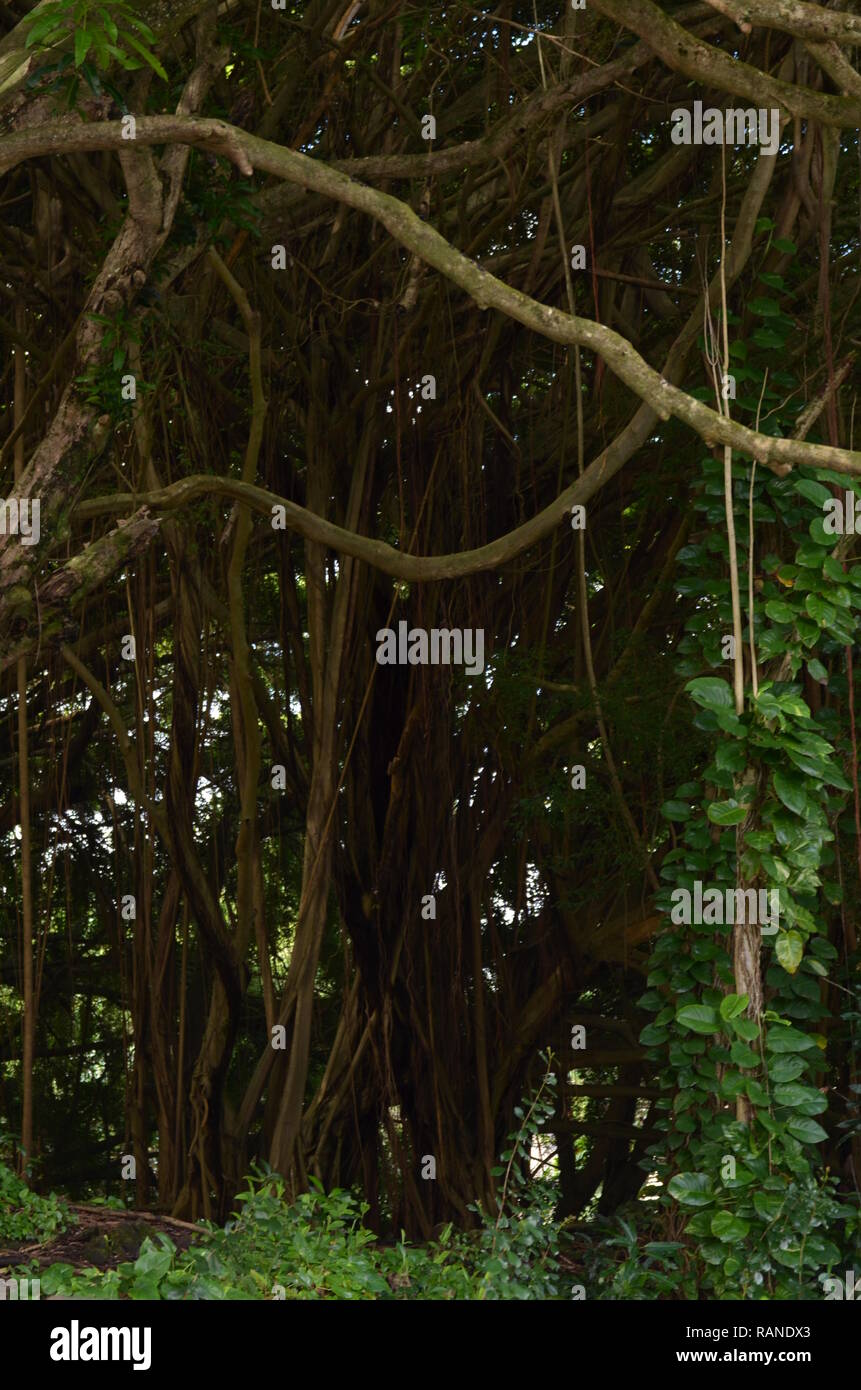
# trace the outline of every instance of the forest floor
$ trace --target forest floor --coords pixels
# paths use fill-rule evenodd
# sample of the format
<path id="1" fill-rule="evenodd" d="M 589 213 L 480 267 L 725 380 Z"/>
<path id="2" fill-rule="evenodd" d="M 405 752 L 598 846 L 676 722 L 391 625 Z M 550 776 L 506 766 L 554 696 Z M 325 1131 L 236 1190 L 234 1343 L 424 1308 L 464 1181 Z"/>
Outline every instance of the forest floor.
<path id="1" fill-rule="evenodd" d="M 74 1226 L 42 1242 L 11 1242 L 0 1249 L 0 1273 L 7 1265 L 36 1264 L 40 1269 L 56 1263 L 62 1263 L 78 1268 L 94 1266 L 104 1269 L 116 1268 L 121 1263 L 136 1260 L 145 1237 L 154 1238 L 159 1231 L 169 1236 L 178 1250 L 183 1250 L 204 1234 L 203 1228 L 162 1215 L 135 1211 L 116 1211 L 104 1208 L 68 1203 L 68 1210 L 76 1220 Z"/>

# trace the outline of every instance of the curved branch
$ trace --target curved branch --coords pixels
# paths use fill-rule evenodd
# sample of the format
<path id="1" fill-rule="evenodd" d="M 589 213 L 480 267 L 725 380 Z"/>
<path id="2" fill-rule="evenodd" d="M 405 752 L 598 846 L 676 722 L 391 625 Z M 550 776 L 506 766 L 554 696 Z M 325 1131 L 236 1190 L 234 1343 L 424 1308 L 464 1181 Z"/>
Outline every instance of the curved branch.
<path id="1" fill-rule="evenodd" d="M 224 122 L 194 117 L 157 116 L 137 120 L 137 144 L 186 143 L 216 150 L 236 160 L 243 171 L 258 169 L 328 196 L 375 218 L 400 242 L 472 297 L 481 308 L 494 308 L 547 338 L 565 345 L 577 344 L 595 352 L 626 385 L 665 420 L 674 415 L 691 427 L 710 446 L 727 445 L 778 471 L 798 463 L 852 474 L 861 473 L 861 452 L 765 435 L 725 418 L 675 386 L 649 365 L 621 335 L 605 326 L 543 304 L 505 284 L 457 250 L 403 202 L 300 153 L 257 138 Z M 54 122 L 12 135 L 0 143 L 0 156 L 16 150 L 13 162 L 39 154 L 121 147 L 122 122 L 97 122 L 83 127 Z"/>
<path id="2" fill-rule="evenodd" d="M 672 19 L 651 0 L 591 0 L 597 9 L 647 42 L 668 67 L 698 81 L 706 80 L 724 91 L 748 98 L 758 107 L 764 104 L 784 108 L 792 114 L 817 120 L 824 125 L 853 128 L 861 125 L 861 102 L 855 97 L 824 94 L 775 79 L 759 69 L 699 40 Z M 776 7 L 772 0 L 758 8 L 772 13 Z"/>
<path id="3" fill-rule="evenodd" d="M 861 17 L 850 13 L 829 11 L 818 5 L 799 0 L 707 0 L 713 7 L 732 19 L 745 32 L 749 32 L 752 25 L 779 30 L 803 39 L 834 40 L 839 43 L 852 44 L 861 42 Z"/>

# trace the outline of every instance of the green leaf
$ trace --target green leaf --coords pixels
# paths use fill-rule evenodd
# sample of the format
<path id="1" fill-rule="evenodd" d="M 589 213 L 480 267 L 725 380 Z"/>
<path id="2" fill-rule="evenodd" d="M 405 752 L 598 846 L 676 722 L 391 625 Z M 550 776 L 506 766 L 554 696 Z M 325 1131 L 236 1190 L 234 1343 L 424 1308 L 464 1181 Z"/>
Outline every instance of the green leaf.
<path id="1" fill-rule="evenodd" d="M 791 1082 L 789 1083 L 776 1085 L 774 1091 L 774 1100 L 776 1104 L 795 1108 L 808 1105 L 813 1102 L 823 1110 L 827 1107 L 826 1099 L 816 1088 Z"/>
<path id="2" fill-rule="evenodd" d="M 74 43 L 74 63 L 76 68 L 80 67 L 87 55 L 92 44 L 93 40 L 92 34 L 84 28 L 79 28 L 75 30 Z"/>
<path id="3" fill-rule="evenodd" d="M 741 995 L 732 993 L 725 995 L 720 1004 L 720 1015 L 722 1019 L 727 1020 L 734 1018 L 743 1013 L 749 1003 L 749 996 L 746 994 Z"/>
<path id="4" fill-rule="evenodd" d="M 666 1027 L 659 1027 L 653 1024 L 648 1024 L 641 1032 L 639 1038 L 640 1044 L 645 1047 L 655 1047 L 663 1045 L 669 1036 Z"/>
<path id="5" fill-rule="evenodd" d="M 734 798 L 723 802 L 709 802 L 707 809 L 708 819 L 715 824 L 723 826 L 730 826 L 739 824 L 745 820 L 748 814 L 748 808 L 744 806 L 739 806 Z"/>
<path id="6" fill-rule="evenodd" d="M 64 25 L 55 26 L 53 23 L 42 30 L 39 31 L 39 46 L 45 49 L 49 48 L 62 41 L 68 38 L 69 34 L 68 28 Z"/>
<path id="7" fill-rule="evenodd" d="M 757 1111 L 757 1118 L 762 1127 L 772 1136 L 782 1134 L 783 1126 L 776 1121 L 772 1116 L 763 1111 Z"/>
<path id="8" fill-rule="evenodd" d="M 810 617 L 821 627 L 829 626 L 833 624 L 837 618 L 836 609 L 819 596 L 811 593 L 806 596 L 805 607 Z"/>
<path id="9" fill-rule="evenodd" d="M 810 537 L 817 545 L 830 547 L 834 545 L 835 541 L 834 533 L 825 530 L 823 517 L 815 517 L 810 523 L 808 530 Z M 812 562 L 801 559 L 801 551 L 795 556 L 799 564 L 807 565 Z"/>
<path id="10" fill-rule="evenodd" d="M 663 1008 L 664 1001 L 661 995 L 656 990 L 652 989 L 647 991 L 637 999 L 636 1003 L 637 1007 L 645 1009 L 649 1011 L 656 1012 Z"/>
<path id="11" fill-rule="evenodd" d="M 777 703 L 782 710 L 799 719 L 806 720 L 810 718 L 810 712 L 808 707 L 801 697 L 792 693 L 786 693 L 777 697 Z"/>
<path id="12" fill-rule="evenodd" d="M 796 553 L 796 562 L 804 568 L 821 569 L 823 562 L 824 554 L 819 544 L 803 544 Z M 823 545 L 833 544 L 833 538 L 827 538 L 819 543 Z"/>
<path id="13" fill-rule="evenodd" d="M 725 732 L 739 738 L 745 737 L 746 731 L 742 722 L 734 712 L 722 709 L 713 712 L 719 728 Z"/>
<path id="14" fill-rule="evenodd" d="M 757 1191 L 753 1195 L 754 1207 L 758 1216 L 763 1220 L 770 1223 L 780 1214 L 786 1199 L 782 1195 Z"/>
<path id="15" fill-rule="evenodd" d="M 144 60 L 164 81 L 168 81 L 168 76 L 158 59 L 148 49 L 129 33 L 125 32 L 123 35 L 123 41 L 131 46 Z"/>
<path id="16" fill-rule="evenodd" d="M 827 684 L 829 677 L 828 671 L 822 663 L 816 658 L 812 658 L 807 663 L 807 669 L 811 677 L 818 682 Z"/>
<path id="17" fill-rule="evenodd" d="M 771 849 L 774 844 L 774 836 L 769 832 L 761 830 L 749 831 L 745 833 L 745 843 L 755 850 L 761 852 L 765 852 Z"/>
<path id="18" fill-rule="evenodd" d="M 775 792 L 783 804 L 796 815 L 803 815 L 807 812 L 808 800 L 804 783 L 801 779 L 776 769 L 773 775 L 773 784 Z"/>
<path id="19" fill-rule="evenodd" d="M 766 349 L 784 349 L 786 340 L 786 331 L 781 327 L 769 327 L 761 326 L 754 331 L 753 340 L 757 346 Z M 753 512 L 756 517 L 756 504 Z"/>
<path id="20" fill-rule="evenodd" d="M 715 750 L 715 764 L 719 770 L 737 773 L 743 770 L 747 762 L 747 756 L 744 746 L 736 741 L 721 741 Z"/>
<path id="21" fill-rule="evenodd" d="M 685 689 L 690 695 L 694 702 L 705 708 L 715 710 L 723 709 L 731 711 L 735 708 L 731 688 L 725 680 L 715 677 L 698 677 L 686 683 Z"/>
<path id="22" fill-rule="evenodd" d="M 776 940 L 775 947 L 777 958 L 782 967 L 791 975 L 795 973 L 802 960 L 804 944 L 802 936 L 797 931 L 779 932 Z"/>
<path id="23" fill-rule="evenodd" d="M 714 1195 L 711 1185 L 710 1175 L 701 1173 L 682 1172 L 675 1175 L 670 1179 L 667 1188 L 669 1195 L 682 1205 L 694 1207 L 706 1207 L 714 1201 Z"/>
<path id="24" fill-rule="evenodd" d="M 663 803 L 660 809 L 661 815 L 666 819 L 672 821 L 688 821 L 691 817 L 691 808 L 687 803 L 677 800 L 670 800 Z"/>
<path id="25" fill-rule="evenodd" d="M 41 14 L 33 23 L 27 34 L 25 41 L 25 49 L 36 43 L 41 43 L 45 35 L 56 29 L 56 17 L 52 14 L 47 15 Z"/>
<path id="26" fill-rule="evenodd" d="M 106 69 L 109 65 L 110 56 L 104 34 L 98 30 L 93 32 L 93 44 L 96 51 L 97 59 L 97 66 L 102 69 Z"/>
<path id="27" fill-rule="evenodd" d="M 790 1134 L 802 1142 L 814 1144 L 819 1143 L 828 1138 L 827 1131 L 815 1120 L 805 1117 L 795 1117 L 788 1121 L 786 1127 Z"/>
<path id="28" fill-rule="evenodd" d="M 831 499 L 832 494 L 828 488 L 821 483 L 805 477 L 794 482 L 794 490 L 821 508 L 825 502 Z"/>
<path id="29" fill-rule="evenodd" d="M 704 1093 L 689 1088 L 689 1089 L 677 1092 L 673 1101 L 673 1112 L 679 1114 L 690 1108 L 700 1100 L 704 1098 Z"/>
<path id="30" fill-rule="evenodd" d="M 103 23 L 105 29 L 111 41 L 115 43 L 118 37 L 118 29 L 108 10 L 99 6 L 98 13 Z"/>
<path id="31" fill-rule="evenodd" d="M 755 698 L 755 703 L 758 711 L 764 718 L 769 719 L 779 718 L 781 713 L 780 708 L 773 694 L 767 691 L 760 691 Z M 818 629 L 814 629 L 816 637 L 818 638 Z"/>
<path id="32" fill-rule="evenodd" d="M 131 25 L 141 33 L 146 42 L 152 46 L 155 41 L 155 35 L 151 28 L 141 19 L 137 16 L 129 12 L 125 16 L 125 22 Z"/>
<path id="33" fill-rule="evenodd" d="M 733 1064 L 743 1069 L 750 1069 L 756 1067 L 760 1064 L 760 1058 L 752 1049 L 739 1042 L 733 1042 L 730 1050 L 730 1054 Z"/>
<path id="34" fill-rule="evenodd" d="M 676 790 L 676 798 L 695 798 L 701 796 L 703 791 L 702 783 L 697 781 L 692 781 L 679 785 Z"/>
<path id="35" fill-rule="evenodd" d="M 816 1047 L 814 1039 L 801 1031 L 792 1027 L 780 1026 L 770 1026 L 767 1031 L 766 1046 L 769 1051 L 780 1053 L 794 1053 L 807 1051 Z"/>
<path id="36" fill-rule="evenodd" d="M 720 1090 L 722 1097 L 730 1099 L 734 1099 L 745 1090 L 746 1078 L 739 1072 L 734 1071 L 732 1072 L 725 1072 L 721 1082 Z"/>
<path id="37" fill-rule="evenodd" d="M 796 614 L 796 610 L 790 605 L 782 600 L 776 599 L 768 602 L 765 606 L 766 615 L 773 621 L 780 624 L 786 624 L 791 623 L 795 620 Z"/>
<path id="38" fill-rule="evenodd" d="M 812 646 L 818 641 L 819 635 L 819 631 L 815 624 L 806 619 L 799 619 L 795 626 L 796 633 L 804 645 Z"/>
<path id="39" fill-rule="evenodd" d="M 745 1042 L 751 1042 L 759 1036 L 759 1028 L 753 1020 L 742 1017 L 737 1017 L 730 1020 L 732 1030 Z"/>
<path id="40" fill-rule="evenodd" d="M 718 1016 L 716 1010 L 710 1006 L 702 1004 L 685 1005 L 676 1012 L 676 1021 L 679 1025 L 699 1034 L 708 1035 L 718 1032 L 719 1028 Z"/>
<path id="41" fill-rule="evenodd" d="M 793 736 L 788 742 L 805 748 L 823 757 L 830 757 L 833 752 L 831 744 L 826 740 L 818 736 L 810 727 L 800 730 L 796 730 Z"/>
<path id="42" fill-rule="evenodd" d="M 789 880 L 790 872 L 789 866 L 781 859 L 770 854 L 762 854 L 761 858 L 762 868 L 771 880 L 779 884 L 783 884 Z"/>
<path id="43" fill-rule="evenodd" d="M 846 583 L 847 577 L 842 564 L 833 555 L 828 555 L 825 560 L 823 566 L 823 571 L 825 576 L 834 582 L 841 585 Z"/>
<path id="44" fill-rule="evenodd" d="M 715 1213 L 710 1224 L 712 1234 L 723 1242 L 744 1240 L 750 1232 L 750 1223 L 730 1212 L 725 1210 Z"/>
<path id="45" fill-rule="evenodd" d="M 769 1105 L 769 1096 L 767 1092 L 759 1082 L 754 1078 L 748 1078 L 746 1082 L 746 1090 L 748 1096 L 755 1106 L 760 1107 Z"/>
<path id="46" fill-rule="evenodd" d="M 748 302 L 748 306 L 752 312 L 761 317 L 769 318 L 778 316 L 780 312 L 779 306 L 774 300 L 764 297 L 759 297 L 753 299 Z"/>
<path id="47" fill-rule="evenodd" d="M 774 248 L 786 254 L 795 255 L 798 249 L 796 244 L 788 238 L 782 237 L 774 240 L 772 244 Z"/>
<path id="48" fill-rule="evenodd" d="M 826 977 L 828 973 L 827 968 L 820 962 L 814 959 L 808 958 L 808 966 L 814 973 L 822 977 Z M 832 885 L 825 885 L 826 893 L 828 889 Z"/>

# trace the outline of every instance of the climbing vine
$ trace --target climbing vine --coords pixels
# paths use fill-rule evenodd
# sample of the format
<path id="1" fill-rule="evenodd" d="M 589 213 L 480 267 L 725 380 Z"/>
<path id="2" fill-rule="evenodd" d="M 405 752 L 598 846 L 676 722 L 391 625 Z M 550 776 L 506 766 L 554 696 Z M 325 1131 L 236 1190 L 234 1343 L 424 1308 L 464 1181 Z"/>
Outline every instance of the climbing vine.
<path id="1" fill-rule="evenodd" d="M 640 1035 L 651 1056 L 662 1063 L 661 1140 L 650 1153 L 685 1238 L 692 1239 L 711 1273 L 707 1281 L 718 1296 L 810 1297 L 841 1256 L 832 1229 L 857 1230 L 857 1211 L 834 1197 L 837 1179 L 824 1166 L 819 1148 L 829 1136 L 818 1118 L 827 1110 L 828 1039 L 821 1026 L 830 1013 L 823 1000 L 841 964 L 831 937 L 840 935 L 841 869 L 836 842 L 853 787 L 843 769 L 847 748 L 845 649 L 854 639 L 861 602 L 861 565 L 847 566 L 823 522 L 823 506 L 847 480 L 822 469 L 814 477 L 779 477 L 748 462 L 733 462 L 733 504 L 740 558 L 752 579 L 745 608 L 746 685 L 744 711 L 736 714 L 731 681 L 712 672 L 732 655 L 730 590 L 721 460 L 705 457 L 692 499 L 701 528 L 678 557 L 685 571 L 677 589 L 696 603 L 679 646 L 688 695 L 699 708 L 693 723 L 711 739 L 711 760 L 661 808 L 672 842 L 663 859 L 659 907 L 671 920 L 658 937 L 640 1005 L 656 1015 Z M 769 409 L 769 428 L 789 434 L 796 426 L 799 383 L 788 369 L 767 376 L 767 362 L 785 351 L 793 323 L 778 302 L 787 284 L 780 275 L 759 276 L 776 295 L 752 299 L 748 307 L 763 324 L 730 350 L 744 391 L 740 409 Z M 739 992 L 739 935 L 755 943 L 753 988 Z"/>

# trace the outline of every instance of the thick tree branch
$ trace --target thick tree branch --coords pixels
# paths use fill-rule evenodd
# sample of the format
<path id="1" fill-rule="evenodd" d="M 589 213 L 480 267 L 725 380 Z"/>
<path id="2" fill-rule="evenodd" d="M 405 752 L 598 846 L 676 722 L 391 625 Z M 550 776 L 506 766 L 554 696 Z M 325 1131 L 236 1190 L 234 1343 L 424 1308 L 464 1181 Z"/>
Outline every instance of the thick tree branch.
<path id="1" fill-rule="evenodd" d="M 700 82 L 707 82 L 723 91 L 747 98 L 758 107 L 766 105 L 783 108 L 794 115 L 817 120 L 823 124 L 840 128 L 861 126 L 861 102 L 856 97 L 828 95 L 772 78 L 761 70 L 699 40 L 668 16 L 651 0 L 592 0 L 598 10 L 643 38 L 670 68 Z"/>
<path id="2" fill-rule="evenodd" d="M 803 39 L 821 40 L 834 40 L 839 43 L 852 44 L 861 42 L 861 17 L 844 12 L 828 10 L 818 5 L 807 3 L 802 0 L 708 0 L 713 7 L 732 19 L 745 32 L 750 32 L 752 25 L 776 29 Z"/>
<path id="3" fill-rule="evenodd" d="M 499 280 L 456 249 L 403 202 L 297 152 L 258 139 L 228 124 L 192 117 L 166 116 L 139 118 L 137 128 L 139 144 L 179 142 L 212 148 L 214 140 L 223 152 L 241 159 L 242 169 L 255 168 L 302 185 L 373 216 L 399 241 L 467 293 L 483 308 L 494 308 L 553 341 L 583 346 L 599 355 L 619 378 L 665 420 L 675 415 L 696 431 L 710 447 L 725 444 L 773 468 L 798 464 L 830 468 L 850 474 L 861 473 L 861 452 L 764 435 L 725 418 L 667 381 L 620 335 L 605 326 L 544 305 Z M 120 122 L 102 122 L 83 127 L 65 127 L 60 122 L 11 136 L 0 144 L 0 155 L 13 146 L 18 155 L 57 152 L 64 147 L 96 149 L 118 147 L 122 139 Z"/>

